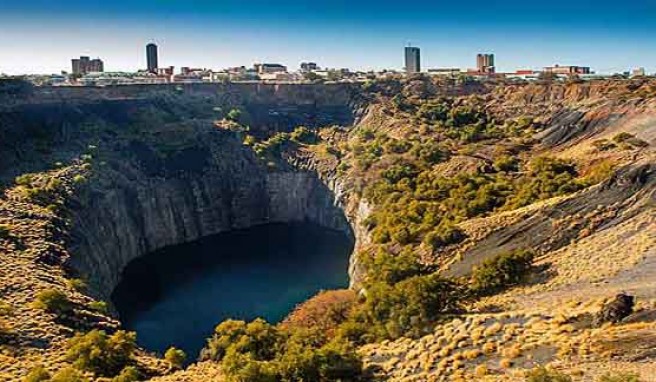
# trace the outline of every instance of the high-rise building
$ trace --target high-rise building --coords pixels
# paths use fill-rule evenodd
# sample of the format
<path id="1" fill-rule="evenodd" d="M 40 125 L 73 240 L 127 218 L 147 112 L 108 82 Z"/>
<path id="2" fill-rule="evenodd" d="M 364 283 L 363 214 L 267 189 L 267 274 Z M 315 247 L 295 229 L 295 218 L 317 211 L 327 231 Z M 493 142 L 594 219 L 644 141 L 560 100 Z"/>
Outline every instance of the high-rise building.
<path id="1" fill-rule="evenodd" d="M 421 72 L 420 53 L 420 48 L 416 47 L 409 46 L 405 48 L 405 69 L 407 73 L 417 73 Z"/>
<path id="2" fill-rule="evenodd" d="M 158 65 L 158 48 L 156 44 L 151 43 L 146 46 L 147 66 L 147 70 L 152 73 L 157 73 Z"/>
<path id="3" fill-rule="evenodd" d="M 495 73 L 495 63 L 494 54 L 477 54 L 477 71 L 480 73 Z"/>
<path id="4" fill-rule="evenodd" d="M 98 58 L 92 60 L 87 56 L 82 56 L 78 59 L 72 59 L 72 73 L 75 75 L 83 75 L 94 72 L 104 72 L 104 64 L 102 60 Z"/>
<path id="5" fill-rule="evenodd" d="M 89 61 L 89 64 L 87 70 L 89 72 L 104 72 L 104 64 L 102 60 L 98 59 L 94 59 Z"/>

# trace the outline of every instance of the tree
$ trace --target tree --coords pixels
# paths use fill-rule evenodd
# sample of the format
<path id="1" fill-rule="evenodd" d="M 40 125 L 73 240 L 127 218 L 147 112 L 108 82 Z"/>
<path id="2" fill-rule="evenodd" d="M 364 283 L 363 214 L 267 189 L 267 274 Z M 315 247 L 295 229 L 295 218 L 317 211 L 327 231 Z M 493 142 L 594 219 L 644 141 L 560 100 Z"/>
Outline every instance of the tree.
<path id="1" fill-rule="evenodd" d="M 320 328 L 309 328 L 286 325 L 279 327 L 272 326 L 263 320 L 258 319 L 249 323 L 242 321 L 228 320 L 218 325 L 212 338 L 208 341 L 208 345 L 202 352 L 202 359 L 212 359 L 220 361 L 222 370 L 225 374 L 227 381 L 234 382 L 321 381 L 356 381 L 362 374 L 362 364 L 352 345 L 345 338 L 338 338 L 329 342 Z"/>
<path id="2" fill-rule="evenodd" d="M 342 322 L 346 321 L 352 309 L 357 297 L 356 293 L 351 290 L 333 290 L 321 292 L 315 296 L 299 305 L 294 310 L 282 323 L 282 327 L 287 328 L 294 328 L 317 329 L 327 337 L 332 337 L 335 331 Z"/>
<path id="3" fill-rule="evenodd" d="M 73 305 L 66 295 L 61 291 L 54 289 L 48 289 L 38 293 L 34 305 L 37 308 L 45 310 L 52 313 L 60 314 L 72 311 Z"/>
<path id="4" fill-rule="evenodd" d="M 435 274 L 421 276 L 415 276 L 402 281 L 394 285 L 388 285 L 378 282 L 366 286 L 366 300 L 354 314 L 354 319 L 364 323 L 369 335 L 379 339 L 397 338 L 404 335 L 414 337 L 423 335 L 441 315 L 459 310 L 461 305 L 465 301 L 467 294 L 458 283 Z"/>
<path id="5" fill-rule="evenodd" d="M 201 359 L 220 361 L 226 356 L 228 349 L 232 347 L 236 351 L 240 353 L 249 353 L 253 355 L 255 359 L 264 359 L 271 358 L 275 351 L 275 346 L 279 338 L 279 334 L 276 328 L 272 326 L 262 319 L 257 319 L 249 323 L 244 321 L 232 320 L 227 320 L 218 325 L 215 329 L 215 333 L 201 353 Z"/>

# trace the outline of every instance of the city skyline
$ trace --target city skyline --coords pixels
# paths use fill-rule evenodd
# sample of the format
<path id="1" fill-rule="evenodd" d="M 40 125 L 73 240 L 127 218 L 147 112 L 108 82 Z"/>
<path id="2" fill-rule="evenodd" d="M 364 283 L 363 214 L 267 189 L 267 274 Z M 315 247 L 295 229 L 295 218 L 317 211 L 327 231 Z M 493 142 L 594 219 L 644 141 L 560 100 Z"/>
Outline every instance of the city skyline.
<path id="1" fill-rule="evenodd" d="M 186 5 L 177 0 L 159 1 L 113 2 L 103 8 L 75 0 L 64 5 L 44 0 L 21 3 L 10 0 L 0 17 L 0 71 L 8 74 L 55 73 L 68 69 L 71 57 L 86 56 L 103 58 L 106 71 L 131 71 L 147 68 L 143 47 L 151 41 L 160 47 L 159 66 L 224 68 L 262 62 L 277 62 L 296 69 L 302 61 L 317 62 L 321 67 L 350 68 L 357 70 L 403 69 L 404 63 L 399 50 L 409 43 L 422 49 L 422 69 L 446 67 L 476 68 L 475 53 L 492 52 L 497 58 L 497 71 L 504 72 L 520 69 L 537 69 L 554 64 L 590 66 L 599 73 L 623 72 L 635 67 L 645 67 L 648 73 L 656 72 L 656 22 L 649 16 L 656 12 L 656 4 L 643 0 L 632 3 L 630 8 L 608 8 L 612 2 L 580 2 L 563 9 L 567 2 L 556 0 L 551 8 L 510 1 L 484 9 L 476 6 L 484 3 L 476 1 L 466 10 L 447 4 L 437 6 L 420 0 L 415 8 L 390 10 L 387 2 L 361 2 L 354 5 L 340 0 L 323 10 L 320 5 L 283 0 L 275 6 L 256 0 L 251 12 L 231 0 L 218 5 L 202 0 Z"/>

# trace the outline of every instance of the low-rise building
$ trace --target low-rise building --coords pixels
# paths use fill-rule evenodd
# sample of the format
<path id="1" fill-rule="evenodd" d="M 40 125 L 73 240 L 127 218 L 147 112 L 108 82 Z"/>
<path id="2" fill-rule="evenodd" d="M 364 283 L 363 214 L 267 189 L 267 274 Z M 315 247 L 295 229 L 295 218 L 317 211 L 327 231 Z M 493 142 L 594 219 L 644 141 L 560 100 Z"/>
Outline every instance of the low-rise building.
<path id="1" fill-rule="evenodd" d="M 461 73 L 461 69 L 459 68 L 435 68 L 431 69 L 428 69 L 428 75 L 441 76 L 454 77 L 459 75 Z"/>
<path id="2" fill-rule="evenodd" d="M 283 65 L 279 64 L 271 63 L 255 63 L 254 66 L 255 71 L 259 74 L 276 73 L 286 73 L 287 71 L 287 67 Z"/>
<path id="3" fill-rule="evenodd" d="M 78 83 L 84 86 L 99 86 L 118 85 L 141 84 L 162 84 L 170 82 L 167 78 L 158 76 L 156 74 L 144 71 L 140 71 L 136 73 L 122 72 L 114 72 L 92 73 L 85 75 L 78 80 Z"/>
<path id="4" fill-rule="evenodd" d="M 278 72 L 268 73 L 263 73 L 259 74 L 259 79 L 263 81 L 284 81 L 288 82 L 295 81 L 300 81 L 303 79 L 301 74 L 296 73 Z"/>
<path id="5" fill-rule="evenodd" d="M 504 78 L 512 80 L 518 80 L 535 81 L 540 80 L 541 72 L 529 69 L 520 69 L 522 70 L 517 70 L 513 73 L 503 73 Z"/>
<path id="6" fill-rule="evenodd" d="M 316 63 L 312 62 L 302 62 L 300 65 L 300 71 L 303 72 L 307 73 L 308 72 L 312 72 L 316 71 L 320 69 L 318 65 Z"/>
<path id="7" fill-rule="evenodd" d="M 590 67 L 574 66 L 561 66 L 557 64 L 550 67 L 544 67 L 544 72 L 559 75 L 575 75 L 592 74 Z"/>

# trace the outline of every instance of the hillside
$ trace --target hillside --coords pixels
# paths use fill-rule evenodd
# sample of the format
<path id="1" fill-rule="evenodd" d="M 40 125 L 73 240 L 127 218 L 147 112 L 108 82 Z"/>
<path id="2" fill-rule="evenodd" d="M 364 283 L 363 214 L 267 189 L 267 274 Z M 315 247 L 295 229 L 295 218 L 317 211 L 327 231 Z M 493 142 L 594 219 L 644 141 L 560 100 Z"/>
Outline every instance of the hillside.
<path id="1" fill-rule="evenodd" d="M 116 364 L 133 366 L 140 380 L 195 381 L 225 378 L 222 368 L 232 365 L 226 378 L 238 378 L 249 367 L 254 381 L 266 374 L 278 380 L 295 374 L 303 354 L 291 351 L 302 343 L 322 371 L 317 379 L 420 381 L 441 380 L 523 380 L 526 371 L 545 364 L 582 381 L 594 381 L 607 372 L 637 372 L 645 382 L 656 381 L 656 279 L 655 144 L 656 136 L 656 82 L 647 80 L 511 85 L 441 83 L 417 78 L 360 85 L 268 85 L 171 88 L 155 87 L 56 90 L 26 89 L 0 96 L 0 175 L 4 194 L 0 202 L 0 222 L 1 380 L 20 381 L 39 364 L 53 374 L 72 365 L 88 379 L 112 377 L 122 370 L 85 368 L 71 356 L 71 336 L 97 329 L 114 334 L 121 326 L 108 298 L 128 261 L 166 246 L 229 230 L 271 222 L 310 221 L 352 236 L 356 244 L 349 271 L 353 292 L 310 300 L 278 327 L 259 327 L 283 349 L 264 358 L 222 343 L 219 334 L 207 344 L 227 347 L 178 372 L 166 361 L 137 347 Z M 620 292 L 635 297 L 634 311 L 617 320 L 602 320 L 599 312 Z M 228 364 L 222 352 L 244 352 L 244 358 Z M 320 320 L 327 310 L 339 313 L 334 320 Z M 349 375 L 361 363 L 367 372 Z"/>

